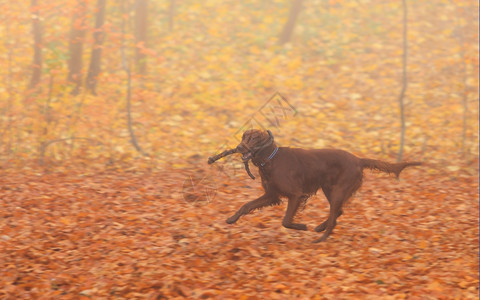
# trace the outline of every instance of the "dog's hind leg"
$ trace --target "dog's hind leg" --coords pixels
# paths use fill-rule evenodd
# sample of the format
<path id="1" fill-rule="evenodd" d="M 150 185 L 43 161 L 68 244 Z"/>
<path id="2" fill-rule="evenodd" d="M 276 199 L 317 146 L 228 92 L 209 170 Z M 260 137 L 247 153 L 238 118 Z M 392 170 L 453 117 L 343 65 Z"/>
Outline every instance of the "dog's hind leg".
<path id="1" fill-rule="evenodd" d="M 314 229 L 316 232 L 320 232 L 324 231 L 327 227 L 327 223 L 328 219 L 326 220 Z M 340 217 L 343 214 L 343 210 L 341 208 L 340 211 L 338 213 L 336 218 Z"/>
<path id="2" fill-rule="evenodd" d="M 330 206 L 331 206 L 331 188 L 327 187 L 325 187 L 324 186 L 323 191 L 328 201 Z M 317 232 L 321 232 L 325 230 L 327 226 L 327 221 L 328 219 L 326 220 L 314 229 Z M 337 216 L 336 218 L 340 217 L 343 213 L 343 211 L 341 207 L 340 210 L 337 214 Z"/>
<path id="3" fill-rule="evenodd" d="M 325 241 L 332 232 L 336 225 L 336 220 L 341 210 L 342 203 L 345 197 L 342 190 L 333 189 L 331 197 L 330 210 L 328 218 L 325 222 L 318 226 L 315 230 L 318 231 L 326 230 L 321 238 L 314 241 L 314 243 Z"/>
<path id="4" fill-rule="evenodd" d="M 332 232 L 336 225 L 336 219 L 343 213 L 342 208 L 343 204 L 348 201 L 348 200 L 353 194 L 361 185 L 362 181 L 362 173 L 357 174 L 349 174 L 349 177 L 340 178 L 337 184 L 333 186 L 331 190 L 326 193 L 328 199 L 330 203 L 330 211 L 328 219 L 323 223 L 315 228 L 315 231 L 320 232 L 325 230 L 325 232 L 320 239 L 315 240 L 314 242 L 320 242 L 325 241 Z"/>
<path id="5" fill-rule="evenodd" d="M 286 228 L 294 229 L 299 230 L 307 230 L 307 226 L 304 224 L 297 223 L 293 223 L 293 220 L 296 213 L 300 205 L 300 204 L 304 202 L 308 196 L 301 195 L 303 196 L 297 196 L 289 197 L 288 200 L 288 204 L 286 213 L 282 222 L 282 225 Z"/>

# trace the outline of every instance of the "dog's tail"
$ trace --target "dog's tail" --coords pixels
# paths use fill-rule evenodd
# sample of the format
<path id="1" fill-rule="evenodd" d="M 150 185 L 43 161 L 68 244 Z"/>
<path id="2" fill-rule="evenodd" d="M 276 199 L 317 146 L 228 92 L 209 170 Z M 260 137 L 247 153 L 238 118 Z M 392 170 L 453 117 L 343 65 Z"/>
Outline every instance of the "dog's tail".
<path id="1" fill-rule="evenodd" d="M 390 163 L 378 160 L 370 159 L 361 159 L 361 164 L 363 169 L 364 168 L 373 169 L 388 173 L 394 173 L 398 179 L 399 175 L 404 168 L 411 166 L 418 166 L 422 164 L 421 162 L 408 162 L 394 163 Z"/>

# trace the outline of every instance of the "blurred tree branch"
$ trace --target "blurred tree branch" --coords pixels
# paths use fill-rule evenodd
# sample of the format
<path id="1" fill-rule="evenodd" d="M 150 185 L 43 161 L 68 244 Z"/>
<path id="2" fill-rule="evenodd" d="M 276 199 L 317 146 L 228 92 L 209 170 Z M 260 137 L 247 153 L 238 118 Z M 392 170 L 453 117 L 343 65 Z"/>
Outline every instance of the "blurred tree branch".
<path id="1" fill-rule="evenodd" d="M 293 0 L 288 19 L 284 26 L 281 34 L 280 34 L 278 43 L 279 45 L 283 45 L 289 42 L 291 38 L 295 24 L 302 7 L 303 0 Z"/>

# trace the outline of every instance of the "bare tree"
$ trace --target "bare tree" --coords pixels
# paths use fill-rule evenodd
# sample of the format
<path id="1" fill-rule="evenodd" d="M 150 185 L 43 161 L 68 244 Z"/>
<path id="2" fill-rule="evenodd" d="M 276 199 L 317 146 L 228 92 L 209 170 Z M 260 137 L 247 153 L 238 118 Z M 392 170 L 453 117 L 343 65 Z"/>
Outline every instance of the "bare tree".
<path id="1" fill-rule="evenodd" d="M 404 144 L 405 134 L 405 127 L 404 102 L 404 98 L 407 88 L 408 81 L 407 74 L 407 52 L 408 48 L 407 39 L 407 7 L 406 0 L 402 0 L 403 12 L 403 45 L 402 68 L 402 85 L 399 97 L 398 99 L 400 111 L 401 129 L 400 143 L 397 161 L 401 161 L 403 157 Z"/>
<path id="2" fill-rule="evenodd" d="M 69 46 L 69 58 L 68 65 L 69 67 L 68 80 L 76 85 L 72 93 L 74 95 L 78 94 L 82 83 L 82 75 L 81 75 L 83 63 L 83 44 L 86 31 L 86 20 L 87 2 L 84 0 L 77 0 L 75 6 L 73 10 L 73 14 Z"/>
<path id="3" fill-rule="evenodd" d="M 86 87 L 88 91 L 95 95 L 96 94 L 97 78 L 100 72 L 101 66 L 101 62 L 102 46 L 105 34 L 103 27 L 105 16 L 105 12 L 106 0 L 98 0 L 97 5 L 97 11 L 96 18 L 95 27 L 93 35 L 94 40 L 91 52 L 91 58 L 86 80 Z"/>
<path id="4" fill-rule="evenodd" d="M 279 38 L 278 44 L 280 45 L 284 45 L 284 44 L 289 42 L 291 38 L 296 22 L 297 19 L 302 7 L 303 0 L 293 0 L 292 3 L 288 19 L 284 26 Z"/>
<path id="5" fill-rule="evenodd" d="M 1 125 L 3 125 L 3 121 L 6 120 L 7 124 L 0 133 L 3 136 L 8 136 L 8 141 L 5 150 L 8 156 L 12 153 L 13 136 L 13 132 L 12 128 L 13 120 L 13 115 L 12 110 L 15 96 L 16 92 L 14 86 L 14 76 L 13 72 L 14 62 L 15 43 L 11 36 L 11 23 L 8 19 L 5 23 L 6 31 L 6 35 L 4 39 L 4 47 L 7 51 L 7 62 L 6 66 L 2 66 L 7 69 L 8 75 L 5 84 L 8 94 L 8 96 L 5 109 L 2 109 L 2 116 Z M 0 142 L 1 146 L 3 143 L 3 138 Z"/>
<path id="6" fill-rule="evenodd" d="M 134 131 L 133 126 L 133 122 L 131 114 L 131 87 L 132 83 L 131 74 L 131 70 L 127 62 L 125 51 L 125 43 L 126 27 L 126 23 L 125 18 L 122 18 L 121 30 L 122 34 L 121 51 L 122 66 L 125 71 L 127 75 L 127 91 L 126 100 L 127 126 L 129 131 L 131 142 L 137 151 L 143 155 L 147 155 L 140 146 L 137 141 Z M 122 8 L 124 15 L 127 10 L 125 7 L 126 5 L 125 0 L 122 0 Z"/>
<path id="7" fill-rule="evenodd" d="M 175 4 L 175 0 L 170 0 L 170 3 L 168 12 L 169 30 L 172 31 L 173 31 L 174 20 Z"/>
<path id="8" fill-rule="evenodd" d="M 147 70 L 146 66 L 146 54 L 142 51 L 147 45 L 147 38 L 148 16 L 148 0 L 136 0 L 135 5 L 135 29 L 136 49 L 136 53 L 135 58 L 136 62 L 137 70 L 140 74 L 145 75 Z"/>
<path id="9" fill-rule="evenodd" d="M 37 0 L 31 0 L 32 24 L 32 28 L 34 44 L 33 46 L 34 50 L 33 58 L 32 71 L 32 76 L 30 81 L 29 88 L 33 88 L 39 83 L 41 78 L 42 64 L 42 31 L 39 14 L 39 8 L 37 4 Z"/>
<path id="10" fill-rule="evenodd" d="M 460 4 L 452 3 L 452 4 L 457 6 L 458 13 L 457 17 L 456 22 L 457 39 L 460 45 L 460 57 L 461 61 L 460 68 L 462 75 L 462 80 L 463 89 L 461 93 L 462 95 L 462 105 L 463 109 L 462 118 L 462 134 L 461 147 L 462 155 L 466 156 L 467 152 L 466 147 L 466 143 L 468 111 L 468 73 L 466 51 L 467 38 L 466 33 L 466 26 L 462 26 L 461 18 L 464 18 L 467 22 L 467 16 L 466 9 L 462 8 Z"/>

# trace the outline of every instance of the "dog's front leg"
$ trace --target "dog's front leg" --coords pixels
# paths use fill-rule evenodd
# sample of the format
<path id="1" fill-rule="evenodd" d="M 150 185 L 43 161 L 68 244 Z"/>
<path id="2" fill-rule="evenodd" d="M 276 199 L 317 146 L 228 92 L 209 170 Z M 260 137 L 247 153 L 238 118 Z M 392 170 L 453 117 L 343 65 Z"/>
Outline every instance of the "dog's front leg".
<path id="1" fill-rule="evenodd" d="M 260 197 L 243 205 L 233 216 L 229 217 L 226 221 L 226 223 L 231 224 L 235 223 L 240 217 L 256 209 L 263 207 L 280 203 L 280 199 L 277 197 L 265 194 Z"/>

